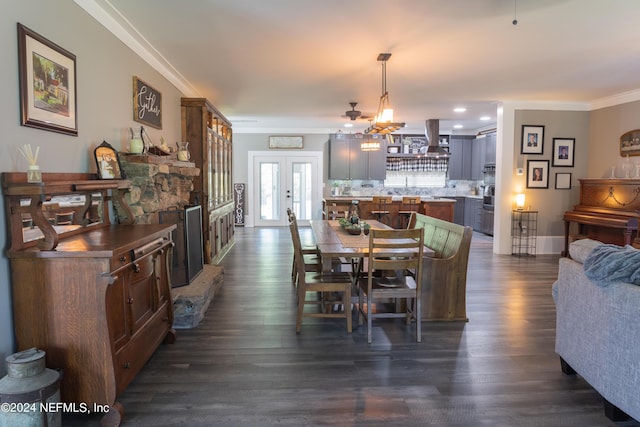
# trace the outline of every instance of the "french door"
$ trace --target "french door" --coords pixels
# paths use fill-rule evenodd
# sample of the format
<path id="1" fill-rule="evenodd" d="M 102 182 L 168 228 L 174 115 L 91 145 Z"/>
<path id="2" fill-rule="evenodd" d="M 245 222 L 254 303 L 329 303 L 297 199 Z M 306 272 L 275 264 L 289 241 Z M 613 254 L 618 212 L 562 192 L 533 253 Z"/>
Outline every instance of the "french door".
<path id="1" fill-rule="evenodd" d="M 254 226 L 285 226 L 289 224 L 285 209 L 289 208 L 295 213 L 299 223 L 304 226 L 311 219 L 321 217 L 322 174 L 322 152 L 310 152 L 280 151 L 276 154 L 269 152 L 249 152 L 249 179 L 252 184 L 250 190 L 252 197 L 251 209 Z"/>

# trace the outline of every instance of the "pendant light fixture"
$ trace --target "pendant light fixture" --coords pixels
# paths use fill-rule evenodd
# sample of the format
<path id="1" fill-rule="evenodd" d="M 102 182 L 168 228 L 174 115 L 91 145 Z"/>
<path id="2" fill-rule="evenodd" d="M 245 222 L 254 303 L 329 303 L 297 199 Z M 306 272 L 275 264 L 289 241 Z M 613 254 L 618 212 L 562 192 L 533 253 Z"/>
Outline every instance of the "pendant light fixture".
<path id="1" fill-rule="evenodd" d="M 378 110 L 373 123 L 369 128 L 365 130 L 365 133 L 370 134 L 388 134 L 397 130 L 405 126 L 406 123 L 394 122 L 393 114 L 393 110 L 389 101 L 389 97 L 386 84 L 386 64 L 392 53 L 379 53 L 377 60 L 382 63 L 382 93 L 379 104 Z"/>

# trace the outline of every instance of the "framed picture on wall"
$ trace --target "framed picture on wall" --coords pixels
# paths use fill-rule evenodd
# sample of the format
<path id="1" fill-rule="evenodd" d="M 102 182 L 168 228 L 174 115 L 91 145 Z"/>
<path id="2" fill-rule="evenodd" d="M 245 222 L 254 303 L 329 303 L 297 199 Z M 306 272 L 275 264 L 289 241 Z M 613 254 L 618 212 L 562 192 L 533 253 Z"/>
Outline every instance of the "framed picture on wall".
<path id="1" fill-rule="evenodd" d="M 17 23 L 18 34 L 19 76 L 21 112 L 21 125 L 76 136 L 78 135 L 77 125 L 76 86 L 76 56 L 19 23 Z"/>
<path id="2" fill-rule="evenodd" d="M 556 173 L 555 188 L 558 189 L 571 189 L 571 173 Z"/>
<path id="3" fill-rule="evenodd" d="M 281 149 L 303 149 L 303 136 L 269 136 L 269 148 L 272 149 L 276 148 Z"/>
<path id="4" fill-rule="evenodd" d="M 538 125 L 522 125 L 522 131 L 521 154 L 543 154 L 544 136 L 544 126 Z"/>
<path id="5" fill-rule="evenodd" d="M 552 166 L 563 167 L 574 167 L 574 161 L 575 138 L 553 138 Z"/>
<path id="6" fill-rule="evenodd" d="M 548 188 L 549 168 L 549 160 L 527 160 L 527 188 Z"/>

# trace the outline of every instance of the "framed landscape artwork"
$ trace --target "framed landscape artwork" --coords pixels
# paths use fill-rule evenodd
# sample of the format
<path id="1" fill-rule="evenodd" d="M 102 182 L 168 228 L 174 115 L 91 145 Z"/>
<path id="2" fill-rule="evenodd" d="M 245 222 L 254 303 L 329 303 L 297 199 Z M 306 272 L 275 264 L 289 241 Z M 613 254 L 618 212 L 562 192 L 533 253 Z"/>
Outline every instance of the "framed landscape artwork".
<path id="1" fill-rule="evenodd" d="M 543 154 L 544 144 L 544 126 L 536 125 L 523 125 L 522 128 L 521 154 Z"/>
<path id="2" fill-rule="evenodd" d="M 21 119 L 21 125 L 70 135 L 77 136 L 76 73 L 76 56 L 24 26 L 18 22 L 19 83 L 20 87 Z"/>

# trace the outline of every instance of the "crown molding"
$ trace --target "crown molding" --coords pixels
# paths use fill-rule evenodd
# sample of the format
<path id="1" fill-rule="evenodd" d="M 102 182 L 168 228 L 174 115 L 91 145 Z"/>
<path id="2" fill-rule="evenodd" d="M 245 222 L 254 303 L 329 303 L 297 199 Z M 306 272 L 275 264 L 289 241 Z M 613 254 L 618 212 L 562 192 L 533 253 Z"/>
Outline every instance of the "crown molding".
<path id="1" fill-rule="evenodd" d="M 203 97 L 181 73 L 152 46 L 118 10 L 107 0 L 74 0 L 75 3 L 126 45 L 135 53 L 157 71 L 178 89 L 185 97 Z"/>
<path id="2" fill-rule="evenodd" d="M 590 105 L 592 111 L 593 110 L 604 108 L 640 100 L 640 90 L 634 90 L 619 94 L 599 99 L 592 101 Z"/>

